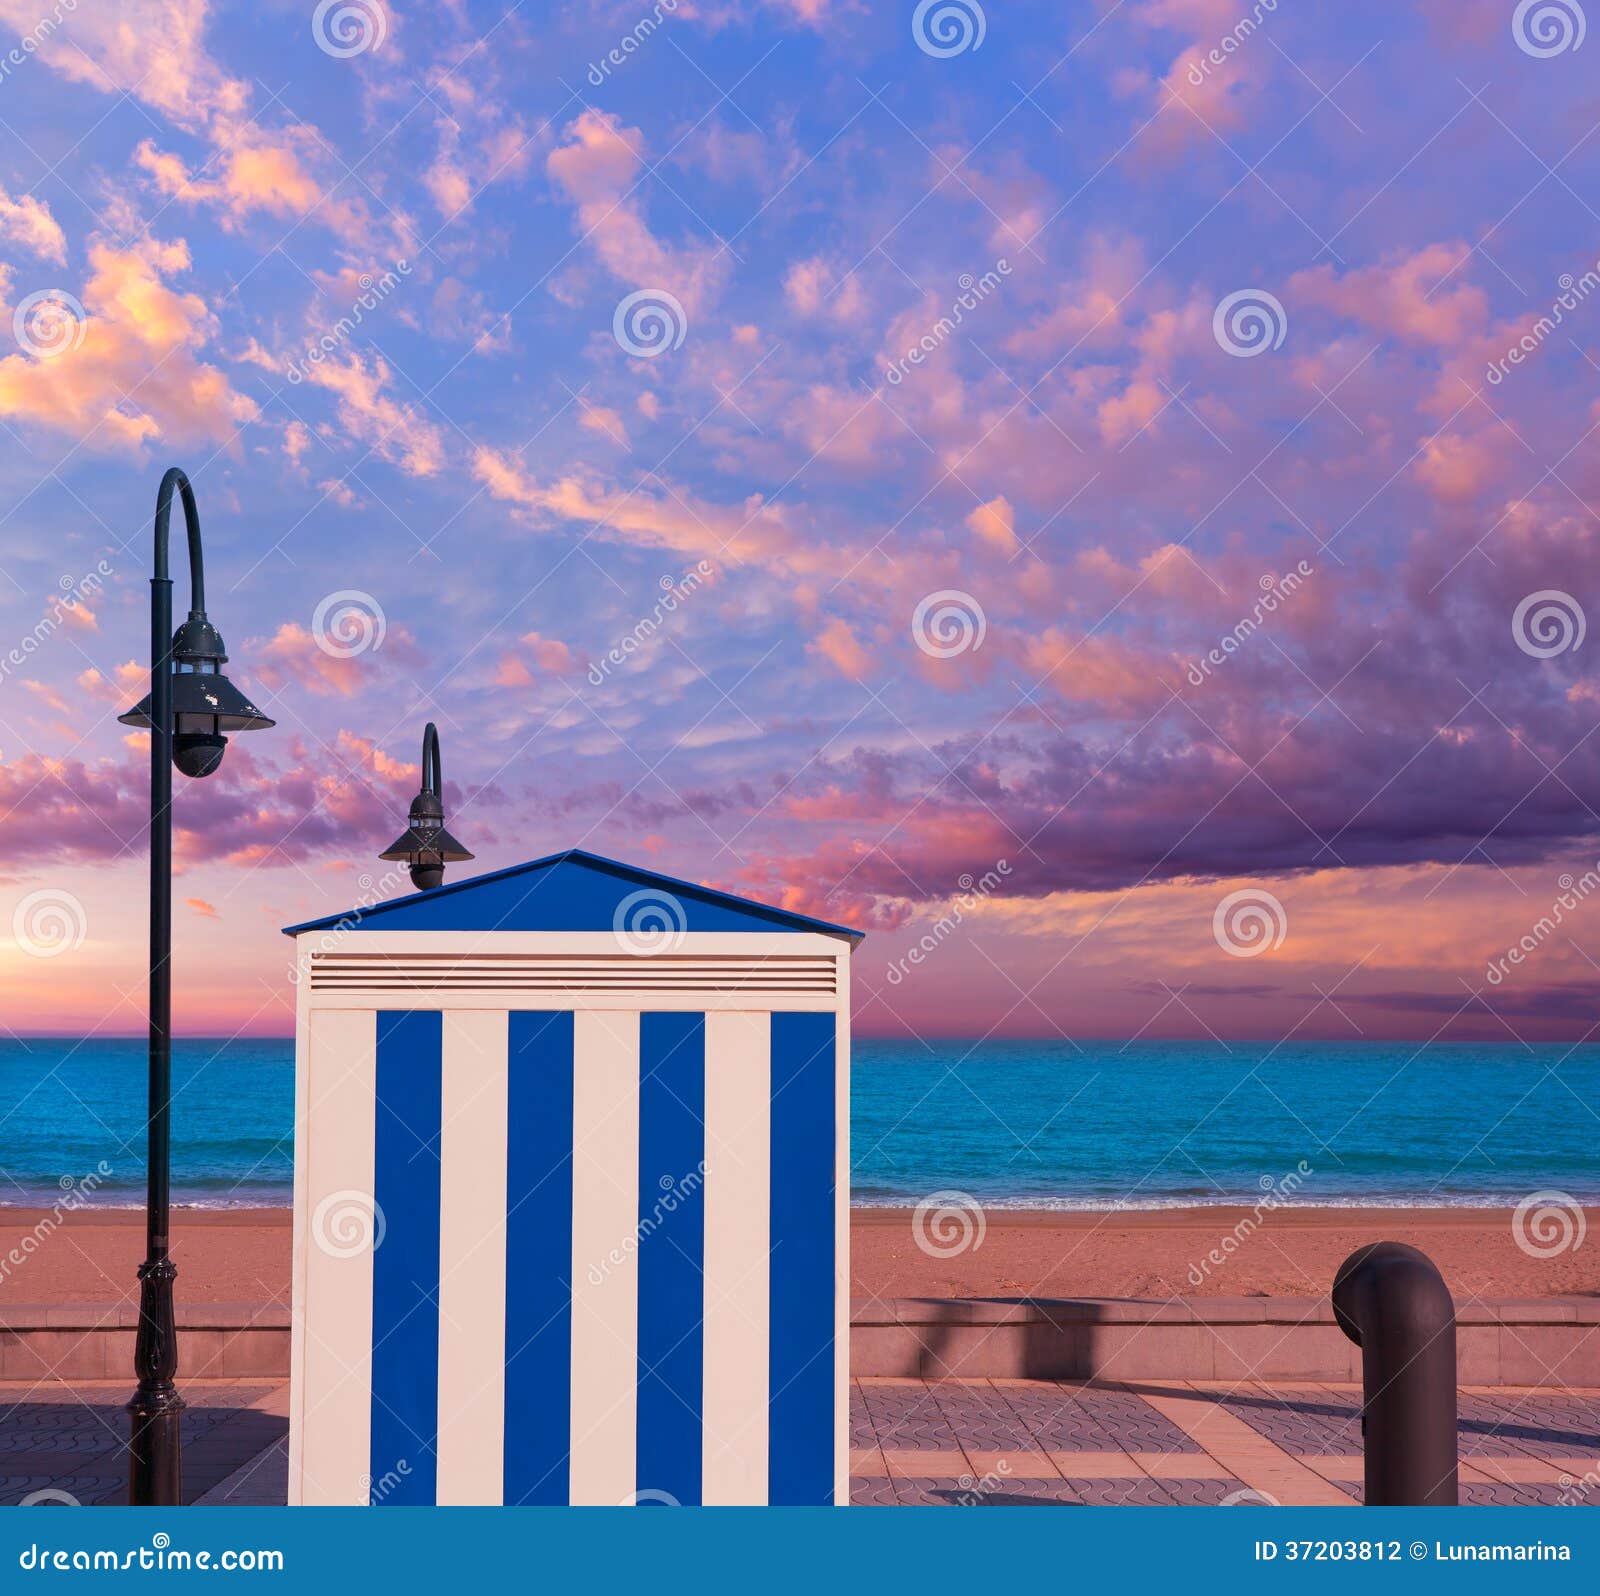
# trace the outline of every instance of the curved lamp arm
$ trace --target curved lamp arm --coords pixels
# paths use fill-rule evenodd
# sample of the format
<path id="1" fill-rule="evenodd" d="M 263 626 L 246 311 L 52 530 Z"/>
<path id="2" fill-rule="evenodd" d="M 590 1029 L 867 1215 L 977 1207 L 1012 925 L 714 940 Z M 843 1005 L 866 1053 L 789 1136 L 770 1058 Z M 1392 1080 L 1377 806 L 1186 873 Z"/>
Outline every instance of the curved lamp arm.
<path id="1" fill-rule="evenodd" d="M 200 522 L 194 492 L 182 468 L 172 467 L 165 472 L 159 487 L 154 532 L 154 575 L 156 580 L 170 580 L 169 560 L 170 522 L 174 489 L 181 495 L 186 526 L 191 585 L 191 611 L 203 615 L 205 609 L 203 562 Z"/>
<path id="2" fill-rule="evenodd" d="M 424 730 L 422 758 L 422 790 L 442 797 L 442 776 L 439 741 L 435 724 L 429 721 Z"/>

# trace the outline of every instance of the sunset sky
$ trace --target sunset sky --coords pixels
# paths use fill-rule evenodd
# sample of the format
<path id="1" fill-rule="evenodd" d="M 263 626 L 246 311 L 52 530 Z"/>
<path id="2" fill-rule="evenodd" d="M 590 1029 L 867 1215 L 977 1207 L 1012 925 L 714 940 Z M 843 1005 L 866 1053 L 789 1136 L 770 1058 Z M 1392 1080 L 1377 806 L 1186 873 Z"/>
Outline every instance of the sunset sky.
<path id="1" fill-rule="evenodd" d="M 1600 567 L 1600 59 L 1577 1 L 1449 0 L 1311 7 L 1236 0 L 927 4 L 800 0 L 520 4 L 283 0 L 0 0 L 0 816 L 0 1021 L 12 1033 L 135 1035 L 143 1025 L 147 745 L 114 718 L 144 691 L 151 510 L 166 465 L 189 471 L 205 525 L 209 604 L 238 681 L 279 725 L 235 740 L 216 778 L 178 785 L 176 1024 L 183 1034 L 284 1034 L 292 1022 L 283 925 L 348 906 L 368 892 L 416 785 L 423 722 L 439 723 L 452 828 L 490 869 L 574 845 L 867 929 L 856 963 L 859 1030 L 882 1036 L 1582 1039 L 1600 1019 L 1600 800 L 1600 637 L 1583 641 Z"/>

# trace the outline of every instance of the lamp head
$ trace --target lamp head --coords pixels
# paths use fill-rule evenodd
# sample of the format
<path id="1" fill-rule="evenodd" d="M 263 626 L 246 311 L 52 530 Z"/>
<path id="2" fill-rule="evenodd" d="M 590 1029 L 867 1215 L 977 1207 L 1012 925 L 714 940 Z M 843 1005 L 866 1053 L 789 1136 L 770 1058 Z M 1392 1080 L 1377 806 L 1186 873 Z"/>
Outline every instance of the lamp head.
<path id="1" fill-rule="evenodd" d="M 220 764 L 227 744 L 227 737 L 212 733 L 180 733 L 174 737 L 173 763 L 181 773 L 192 778 L 202 778 L 214 772 Z"/>
<path id="2" fill-rule="evenodd" d="M 171 649 L 173 761 L 180 773 L 193 778 L 206 777 L 218 768 L 227 744 L 227 733 L 265 729 L 275 725 L 220 670 L 227 657 L 221 636 L 202 611 L 193 611 L 175 633 Z M 123 724 L 154 730 L 151 696 L 147 694 L 136 706 L 117 718 Z"/>
<path id="3" fill-rule="evenodd" d="M 430 890 L 442 885 L 446 863 L 470 860 L 474 857 L 445 827 L 441 794 L 442 782 L 436 726 L 429 722 L 424 733 L 421 789 L 411 803 L 406 831 L 378 857 L 387 861 L 407 861 L 413 884 L 420 890 Z"/>

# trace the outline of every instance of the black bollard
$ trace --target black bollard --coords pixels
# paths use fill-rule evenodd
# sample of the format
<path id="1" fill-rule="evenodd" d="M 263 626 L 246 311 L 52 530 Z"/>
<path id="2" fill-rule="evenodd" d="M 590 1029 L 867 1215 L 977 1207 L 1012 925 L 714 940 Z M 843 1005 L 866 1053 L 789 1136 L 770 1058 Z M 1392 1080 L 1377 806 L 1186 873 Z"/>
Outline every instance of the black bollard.
<path id="1" fill-rule="evenodd" d="M 1364 1246 L 1348 1257 L 1337 1272 L 1331 1301 L 1339 1328 L 1362 1349 L 1365 1503 L 1372 1506 L 1458 1506 L 1455 1314 L 1451 1296 L 1437 1268 L 1422 1252 L 1408 1245 L 1387 1241 Z"/>

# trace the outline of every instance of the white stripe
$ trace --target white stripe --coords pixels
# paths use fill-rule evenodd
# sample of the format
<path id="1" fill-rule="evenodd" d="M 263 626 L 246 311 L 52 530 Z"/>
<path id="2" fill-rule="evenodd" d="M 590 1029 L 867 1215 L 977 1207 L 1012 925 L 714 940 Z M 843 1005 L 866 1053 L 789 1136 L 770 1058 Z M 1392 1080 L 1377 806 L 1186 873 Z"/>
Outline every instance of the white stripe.
<path id="1" fill-rule="evenodd" d="M 617 1505 L 634 1494 L 636 1483 L 638 1266 L 637 1262 L 639 1110 L 639 1014 L 635 1012 L 578 1012 L 574 1018 L 571 1424 L 570 1499 L 574 1505 Z"/>
<path id="2" fill-rule="evenodd" d="M 314 1011 L 309 1017 L 307 1050 L 301 1066 L 308 1071 L 307 1136 L 299 1154 L 305 1161 L 305 1203 L 297 1220 L 303 1227 L 304 1296 L 296 1306 L 303 1342 L 299 1496 L 306 1505 L 363 1505 L 369 1500 L 373 1254 L 370 1242 L 375 1183 L 376 1013 L 369 1011 Z"/>
<path id="3" fill-rule="evenodd" d="M 437 1505 L 499 1505 L 503 1500 L 508 1039 L 508 1013 L 446 1011 L 442 1015 L 442 1062 L 440 1236 L 441 1279 L 439 1296 Z"/>
<path id="4" fill-rule="evenodd" d="M 835 1169 L 835 1347 L 835 1420 L 834 1431 L 835 1481 L 834 1506 L 845 1507 L 850 1504 L 849 1410 L 850 1352 L 850 1212 L 851 1166 L 850 1143 L 851 1116 L 850 1103 L 851 1052 L 850 1041 L 850 950 L 847 944 L 838 954 L 835 1075 L 836 1164 Z"/>
<path id="5" fill-rule="evenodd" d="M 308 1192 L 310 1019 L 308 958 L 297 942 L 296 995 L 294 1165 L 292 1244 L 290 1371 L 287 1504 L 292 1507 L 303 1505 L 303 1472 L 304 1412 L 306 1395 L 304 1305 L 306 1298 L 306 1255 L 308 1244 L 303 1218 L 309 1211 Z"/>
<path id="6" fill-rule="evenodd" d="M 708 1013 L 705 1020 L 704 1357 L 702 1500 L 707 1505 L 765 1505 L 768 1488 L 770 1166 L 770 1013 Z"/>

